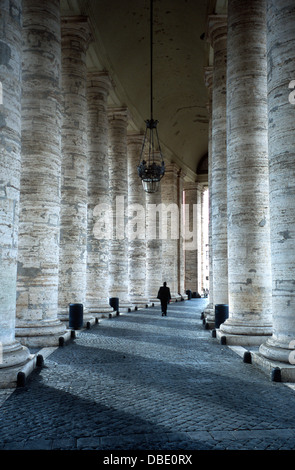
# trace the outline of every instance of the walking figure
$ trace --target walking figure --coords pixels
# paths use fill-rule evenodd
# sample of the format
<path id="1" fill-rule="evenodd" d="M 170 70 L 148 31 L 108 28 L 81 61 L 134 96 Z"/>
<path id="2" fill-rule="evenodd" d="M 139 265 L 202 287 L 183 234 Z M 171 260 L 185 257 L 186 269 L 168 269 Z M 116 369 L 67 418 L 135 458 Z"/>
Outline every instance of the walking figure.
<path id="1" fill-rule="evenodd" d="M 164 281 L 163 286 L 161 286 L 158 292 L 157 298 L 160 299 L 161 303 L 162 312 L 162 316 L 167 316 L 167 306 L 171 299 L 170 288 L 168 287 L 166 281 L 165 283 Z"/>

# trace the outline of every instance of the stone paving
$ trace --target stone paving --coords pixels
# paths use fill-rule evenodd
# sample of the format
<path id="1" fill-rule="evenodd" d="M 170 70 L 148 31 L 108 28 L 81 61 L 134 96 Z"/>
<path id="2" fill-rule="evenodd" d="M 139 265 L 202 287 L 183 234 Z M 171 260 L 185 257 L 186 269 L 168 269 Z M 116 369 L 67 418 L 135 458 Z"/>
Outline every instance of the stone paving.
<path id="1" fill-rule="evenodd" d="M 240 356 L 226 346 L 220 345 L 202 325 L 201 314 L 208 299 L 193 299 L 168 305 L 168 317 L 162 317 L 158 306 L 102 320 L 91 328 L 83 330 L 66 346 L 53 349 L 44 362 L 44 366 L 35 369 L 24 386 L 10 392 L 4 391 L 0 408 L 0 450 L 145 450 L 152 451 L 237 450 L 289 450 L 295 448 L 295 391 L 285 384 L 271 381 L 269 377 L 251 364 L 244 363 Z"/>

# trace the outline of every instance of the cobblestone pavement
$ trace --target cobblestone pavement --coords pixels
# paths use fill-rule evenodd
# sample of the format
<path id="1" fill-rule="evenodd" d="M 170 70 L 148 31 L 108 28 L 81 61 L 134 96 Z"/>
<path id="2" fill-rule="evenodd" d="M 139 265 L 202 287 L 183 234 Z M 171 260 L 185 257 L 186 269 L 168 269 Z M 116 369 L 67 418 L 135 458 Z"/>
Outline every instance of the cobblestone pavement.
<path id="1" fill-rule="evenodd" d="M 219 344 L 202 325 L 201 312 L 207 303 L 207 299 L 194 299 L 168 305 L 168 317 L 162 317 L 158 306 L 102 320 L 92 328 L 84 330 L 66 346 L 57 348 L 46 358 L 43 367 L 36 368 L 30 376 L 25 386 L 15 389 L 0 405 L 0 450 L 6 450 L 74 450 L 187 450 L 274 450 L 295 448 L 295 391 L 283 383 L 272 382 L 269 377 L 252 365 L 244 363 L 242 359 L 228 347 Z"/>

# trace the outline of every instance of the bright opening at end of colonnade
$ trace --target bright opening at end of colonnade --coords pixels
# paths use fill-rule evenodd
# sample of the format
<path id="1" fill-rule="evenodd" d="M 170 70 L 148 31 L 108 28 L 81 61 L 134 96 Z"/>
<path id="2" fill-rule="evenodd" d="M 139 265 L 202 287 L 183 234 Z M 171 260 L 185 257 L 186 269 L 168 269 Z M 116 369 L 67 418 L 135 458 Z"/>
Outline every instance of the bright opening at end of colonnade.
<path id="1" fill-rule="evenodd" d="M 194 250 L 198 249 L 198 233 L 203 233 L 203 239 L 206 241 L 208 237 L 208 189 L 204 193 L 203 213 L 201 219 L 198 210 L 198 204 L 187 204 L 184 202 L 179 205 L 175 203 L 166 204 L 162 203 L 158 204 L 126 204 L 125 196 L 117 196 L 114 210 L 109 202 L 102 202 L 94 207 L 93 212 L 93 217 L 94 223 L 93 234 L 96 239 L 113 239 L 122 240 L 125 238 L 132 240 L 138 239 L 143 240 L 175 240 L 182 239 L 184 242 L 183 246 L 185 250 Z"/>

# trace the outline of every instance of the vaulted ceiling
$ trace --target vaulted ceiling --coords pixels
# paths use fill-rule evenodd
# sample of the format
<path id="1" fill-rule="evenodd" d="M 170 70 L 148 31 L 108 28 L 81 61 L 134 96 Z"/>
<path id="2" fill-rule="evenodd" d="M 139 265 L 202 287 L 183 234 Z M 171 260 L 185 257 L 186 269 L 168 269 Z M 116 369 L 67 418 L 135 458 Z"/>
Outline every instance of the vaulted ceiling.
<path id="1" fill-rule="evenodd" d="M 223 13 L 226 6 L 225 0 L 211 0 L 154 0 L 153 43 L 153 63 L 154 119 L 159 120 L 158 131 L 165 160 L 177 163 L 181 168 L 187 179 L 193 181 L 201 178 L 197 173 L 198 164 L 206 167 L 206 159 L 208 148 L 208 113 L 207 109 L 208 95 L 204 79 L 204 68 L 210 64 L 210 47 L 204 38 L 208 14 Z M 150 118 L 150 0 L 61 0 L 62 15 L 71 15 L 82 14 L 90 17 L 93 38 L 87 54 L 87 64 L 90 69 L 107 70 L 113 79 L 114 88 L 109 98 L 109 106 L 127 106 L 132 117 L 129 127 L 129 132 L 137 132 L 145 129 L 145 120 Z"/>

